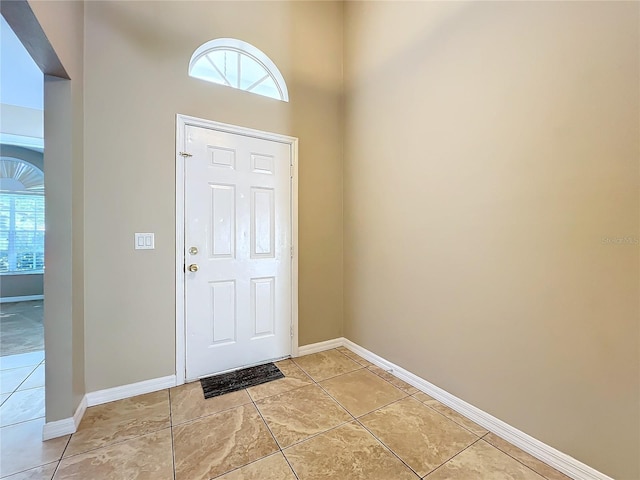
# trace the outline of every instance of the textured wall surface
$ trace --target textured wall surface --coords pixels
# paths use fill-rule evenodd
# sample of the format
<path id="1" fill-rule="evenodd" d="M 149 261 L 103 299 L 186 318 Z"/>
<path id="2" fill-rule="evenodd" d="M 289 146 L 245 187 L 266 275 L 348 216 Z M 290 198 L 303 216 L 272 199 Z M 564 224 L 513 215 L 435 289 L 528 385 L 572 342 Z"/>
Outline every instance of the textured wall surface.
<path id="1" fill-rule="evenodd" d="M 640 479 L 639 314 L 639 68 L 638 2 L 347 2 L 345 20 L 345 336 L 516 427 L 617 479 Z"/>

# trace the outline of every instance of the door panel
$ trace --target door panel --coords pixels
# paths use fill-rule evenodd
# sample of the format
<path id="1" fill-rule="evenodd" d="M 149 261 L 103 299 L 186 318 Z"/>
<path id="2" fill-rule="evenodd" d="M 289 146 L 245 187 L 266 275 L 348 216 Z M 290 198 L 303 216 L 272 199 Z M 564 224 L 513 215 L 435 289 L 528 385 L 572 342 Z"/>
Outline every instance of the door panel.
<path id="1" fill-rule="evenodd" d="M 251 279 L 251 312 L 252 324 L 254 325 L 253 338 L 261 336 L 272 335 L 275 333 L 275 277 L 268 277 L 270 278 Z"/>
<path id="2" fill-rule="evenodd" d="M 275 211 L 274 190 L 267 188 L 257 188 L 255 187 L 251 189 L 251 223 L 252 227 L 251 234 L 251 258 L 274 258 L 275 254 L 274 246 L 275 234 Z"/>
<path id="3" fill-rule="evenodd" d="M 236 212 L 235 203 L 236 191 L 235 186 L 210 184 L 211 206 L 212 218 L 208 219 L 209 225 L 216 226 L 210 230 L 209 241 L 207 246 L 207 250 L 213 258 L 234 258 L 235 254 L 235 242 L 236 238 L 235 225 Z"/>
<path id="4" fill-rule="evenodd" d="M 194 264 L 198 266 L 196 273 L 187 270 L 185 281 L 186 321 L 186 377 L 190 379 L 290 355 L 291 295 L 291 152 L 288 144 L 187 125 L 185 129 L 186 150 L 193 156 L 185 160 L 185 261 L 187 266 Z"/>
<path id="5" fill-rule="evenodd" d="M 210 316 L 205 320 L 211 322 L 210 328 L 211 338 L 211 345 L 225 343 L 235 343 L 237 338 L 236 336 L 237 328 L 237 318 L 235 305 L 236 301 L 236 294 L 235 281 L 225 281 L 209 282 L 212 311 Z"/>

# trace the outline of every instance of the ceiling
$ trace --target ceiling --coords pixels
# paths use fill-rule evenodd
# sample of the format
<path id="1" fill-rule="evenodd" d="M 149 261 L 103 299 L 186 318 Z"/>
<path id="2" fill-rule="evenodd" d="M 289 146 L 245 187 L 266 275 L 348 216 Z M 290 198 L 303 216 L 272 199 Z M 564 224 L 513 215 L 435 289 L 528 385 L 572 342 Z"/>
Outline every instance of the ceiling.
<path id="1" fill-rule="evenodd" d="M 40 110 L 43 110 L 43 84 L 44 78 L 42 73 L 4 18 L 0 16 L 0 103 Z"/>
<path id="2" fill-rule="evenodd" d="M 0 98 L 2 121 L 2 125 L 0 129 L 0 144 L 17 146 L 41 152 L 43 151 L 42 127 L 43 115 L 44 76 L 4 18 L 0 16 Z"/>

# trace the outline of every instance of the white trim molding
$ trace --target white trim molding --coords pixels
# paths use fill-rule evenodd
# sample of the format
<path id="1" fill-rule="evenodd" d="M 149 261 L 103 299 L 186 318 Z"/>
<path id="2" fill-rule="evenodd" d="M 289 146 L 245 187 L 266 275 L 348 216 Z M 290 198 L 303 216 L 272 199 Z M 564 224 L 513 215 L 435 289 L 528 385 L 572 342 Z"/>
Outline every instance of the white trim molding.
<path id="1" fill-rule="evenodd" d="M 85 395 L 82 399 L 75 412 L 73 417 L 51 422 L 47 422 L 43 427 L 43 441 L 75 433 L 87 409 L 87 396 Z"/>
<path id="2" fill-rule="evenodd" d="M 304 346 L 299 349 L 300 356 L 343 346 L 444 404 L 498 436 L 575 480 L 613 480 L 612 478 L 568 455 L 546 444 L 442 389 L 422 378 L 345 338 L 341 337 L 332 340 Z"/>
<path id="3" fill-rule="evenodd" d="M 185 322 L 185 277 L 184 266 L 185 244 L 184 226 L 185 218 L 184 210 L 185 204 L 185 159 L 180 153 L 186 151 L 185 132 L 186 126 L 194 126 L 254 138 L 282 143 L 290 146 L 292 174 L 291 183 L 291 237 L 293 253 L 291 265 L 291 341 L 290 352 L 291 356 L 298 356 L 298 264 L 299 255 L 298 242 L 298 139 L 294 137 L 227 124 L 180 114 L 176 115 L 176 171 L 176 221 L 175 225 L 176 245 L 175 267 L 176 277 L 176 365 L 175 385 L 183 385 L 186 380 L 186 345 Z"/>
<path id="4" fill-rule="evenodd" d="M 338 338 L 329 340 L 312 344 L 305 345 L 298 348 L 298 356 L 308 355 L 335 348 L 342 346 L 345 346 L 346 339 L 342 338 Z"/>
<path id="5" fill-rule="evenodd" d="M 5 303 L 22 302 L 27 301 L 44 300 L 44 295 L 32 295 L 28 296 L 24 296 L 6 297 L 0 297 L 0 304 Z"/>
<path id="6" fill-rule="evenodd" d="M 277 66 L 265 53 L 253 45 L 238 39 L 230 38 L 218 38 L 207 42 L 202 45 L 193 53 L 189 63 L 189 67 L 188 71 L 190 76 L 214 83 L 222 84 L 233 88 L 237 88 L 251 93 L 255 93 L 286 102 L 289 102 L 289 98 L 287 86 L 284 78 Z M 251 59 L 264 69 L 266 77 L 251 86 L 244 88 L 240 86 L 241 78 L 239 64 L 238 65 L 238 84 L 232 84 L 223 74 L 214 63 L 213 59 L 208 56 L 216 51 L 228 51 L 235 52 L 241 56 Z M 219 78 L 215 80 L 208 75 L 198 74 L 194 72 L 194 68 L 200 61 L 203 57 L 207 57 L 206 63 L 218 70 Z M 253 87 L 262 83 L 269 76 L 275 85 L 278 92 L 279 98 L 271 95 L 252 91 Z M 225 83 L 219 82 L 223 78 Z"/>
<path id="7" fill-rule="evenodd" d="M 161 377 L 121 386 L 101 390 L 93 392 L 87 393 L 86 400 L 89 407 L 148 393 L 149 393 L 176 386 L 176 375 L 168 375 L 170 376 Z"/>
<path id="8" fill-rule="evenodd" d="M 291 239 L 293 251 L 293 255 L 291 261 L 291 280 L 292 284 L 291 301 L 291 319 L 292 325 L 291 352 L 291 356 L 295 357 L 299 355 L 299 346 L 298 323 L 299 319 L 298 290 L 299 262 L 299 251 L 298 244 L 299 235 L 298 214 L 299 210 L 298 195 L 298 142 L 296 138 L 291 144 L 292 179 L 291 184 Z"/>
<path id="9" fill-rule="evenodd" d="M 575 480 L 614 480 L 608 476 L 564 453 L 542 442 L 442 389 L 422 378 L 345 338 L 341 337 L 299 347 L 297 352 L 300 356 L 324 351 L 343 346 L 444 404 L 500 437 Z M 89 393 L 84 396 L 73 417 L 47 423 L 43 426 L 43 441 L 69 434 L 75 433 L 88 406 L 94 406 L 172 387 L 179 384 L 175 374 L 158 378 Z"/>
<path id="10" fill-rule="evenodd" d="M 169 375 L 171 376 L 162 377 L 88 393 L 83 397 L 73 417 L 46 423 L 43 427 L 43 441 L 75 433 L 88 407 L 94 406 L 114 401 L 128 398 L 169 388 L 176 386 L 176 375 Z"/>

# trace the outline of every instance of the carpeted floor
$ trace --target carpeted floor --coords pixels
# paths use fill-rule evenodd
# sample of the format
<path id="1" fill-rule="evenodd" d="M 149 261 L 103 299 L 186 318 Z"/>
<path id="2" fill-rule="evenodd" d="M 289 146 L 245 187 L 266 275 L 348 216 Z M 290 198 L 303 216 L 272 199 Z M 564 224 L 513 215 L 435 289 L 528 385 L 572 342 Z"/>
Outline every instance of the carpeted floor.
<path id="1" fill-rule="evenodd" d="M 44 349 L 43 310 L 43 300 L 34 301 L 0 304 L 0 356 L 3 356 L 40 351 Z"/>

